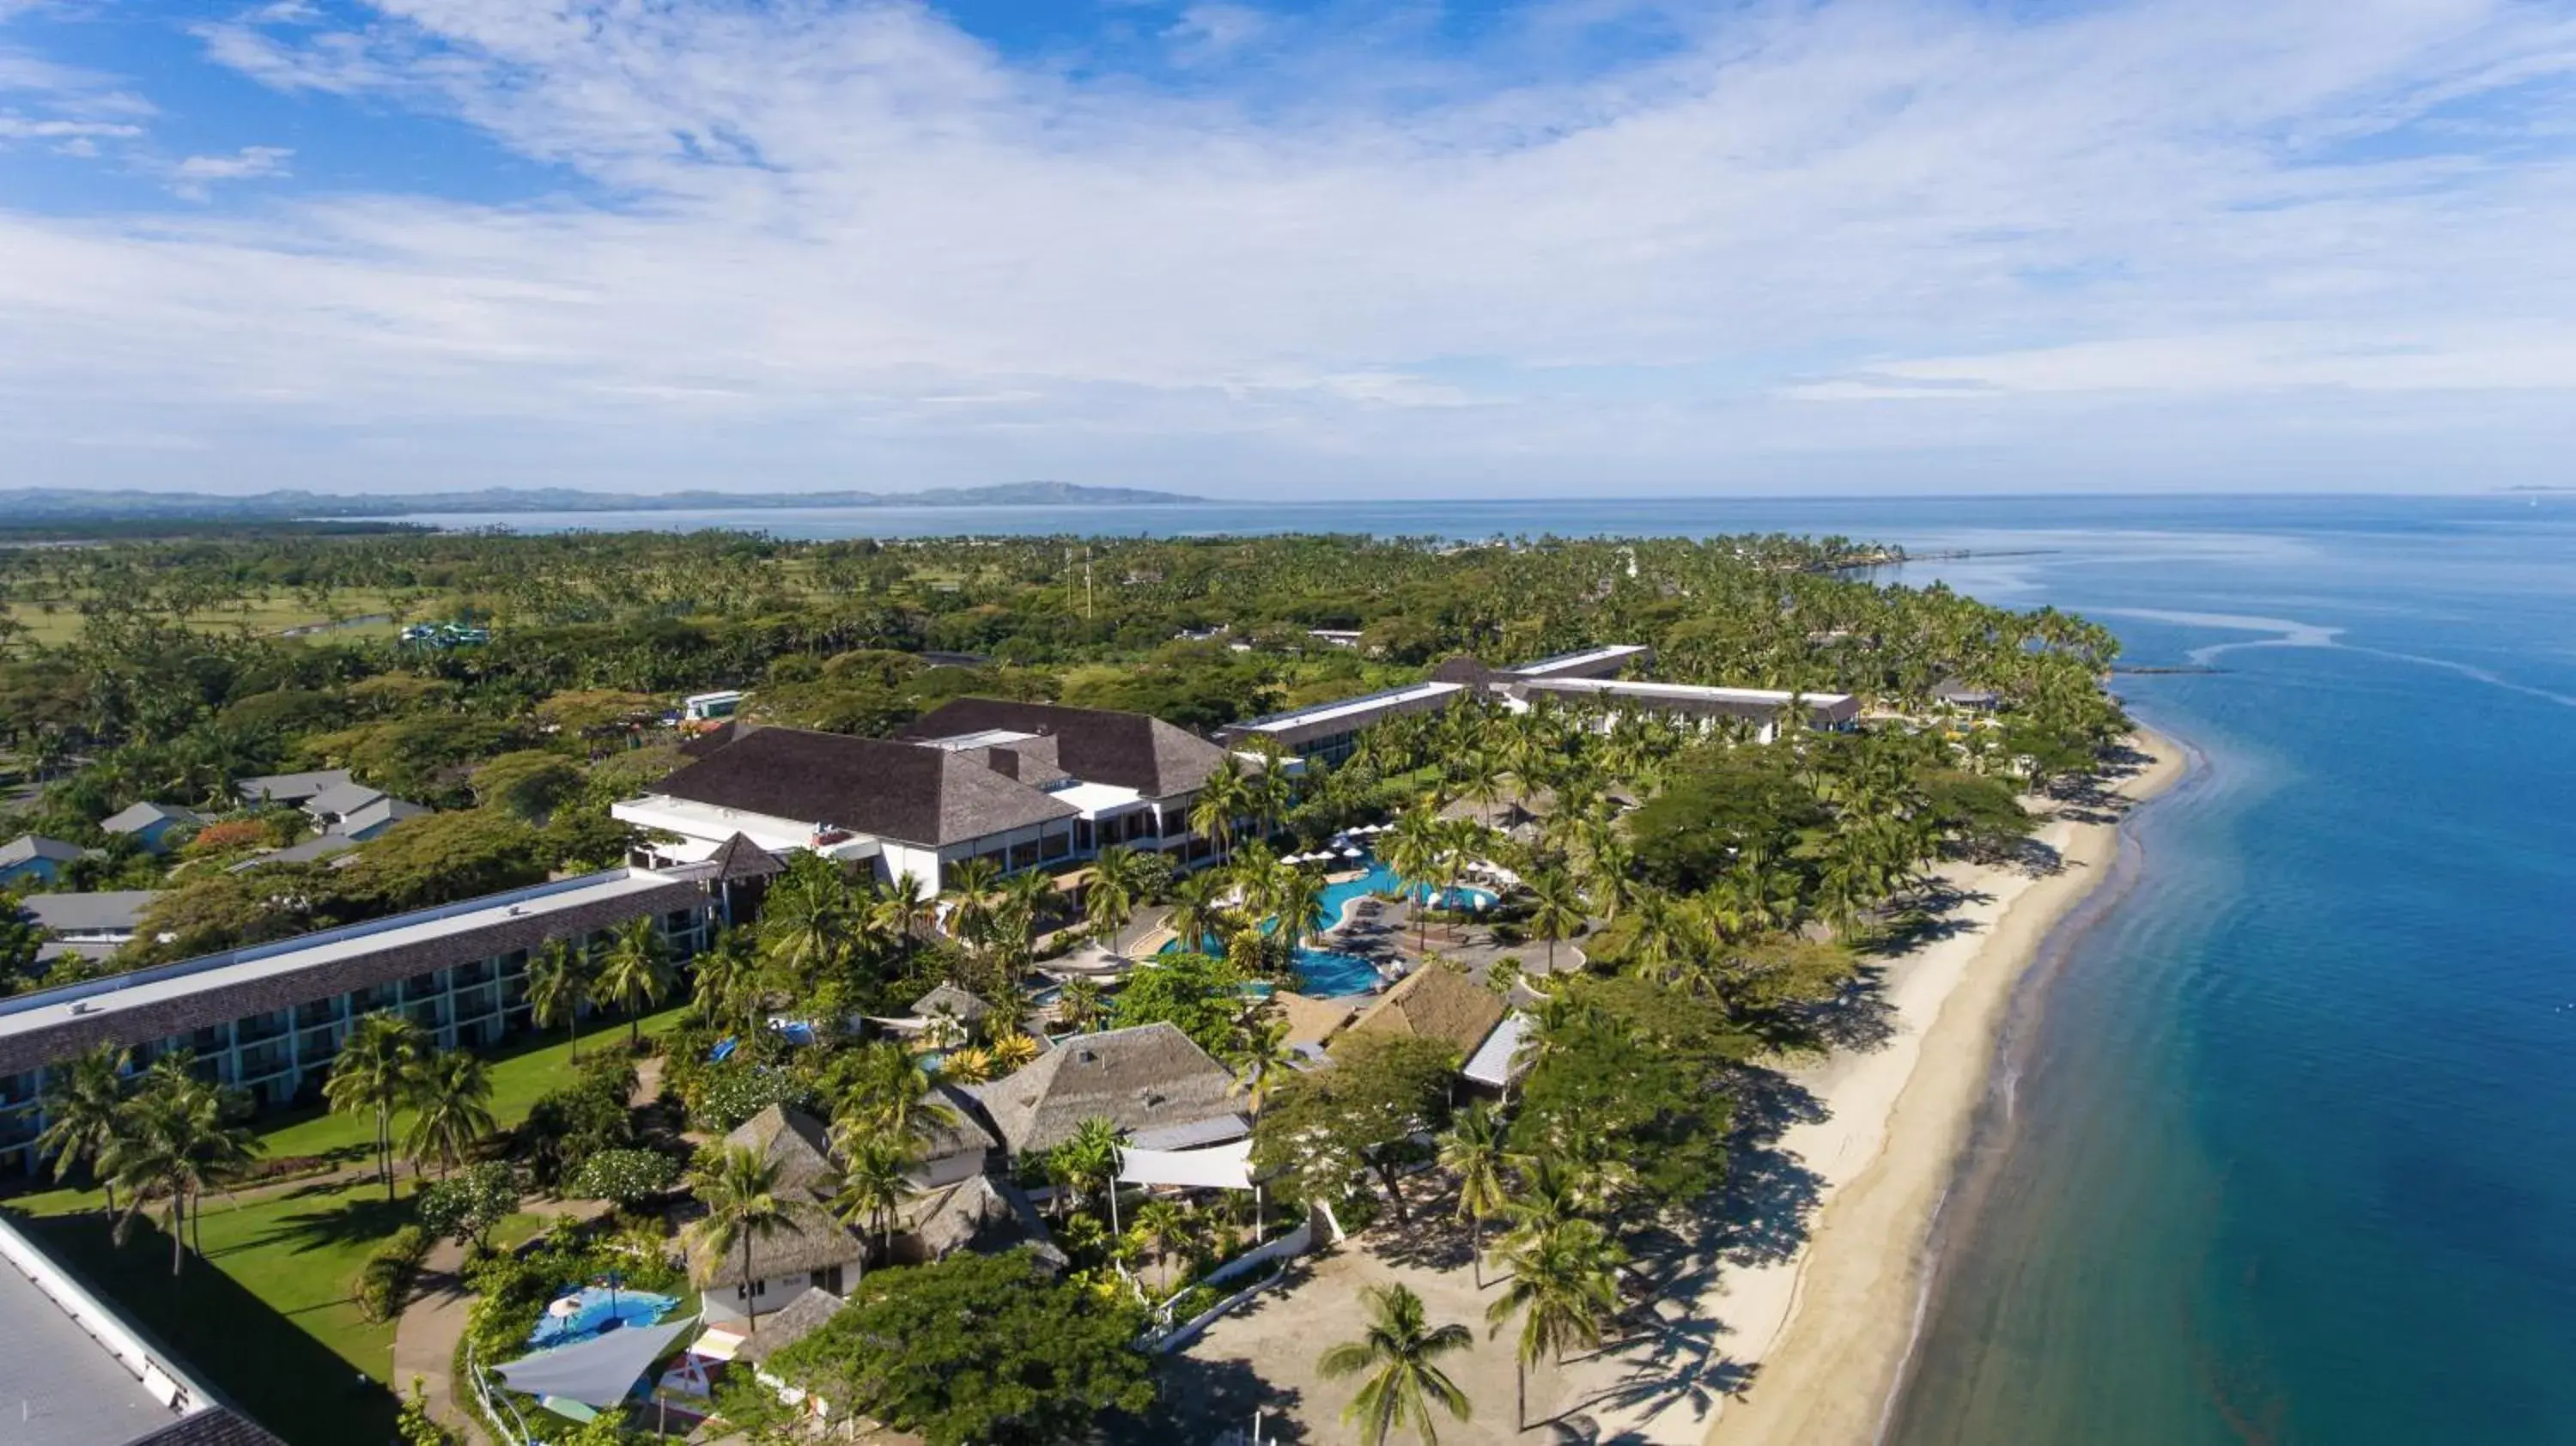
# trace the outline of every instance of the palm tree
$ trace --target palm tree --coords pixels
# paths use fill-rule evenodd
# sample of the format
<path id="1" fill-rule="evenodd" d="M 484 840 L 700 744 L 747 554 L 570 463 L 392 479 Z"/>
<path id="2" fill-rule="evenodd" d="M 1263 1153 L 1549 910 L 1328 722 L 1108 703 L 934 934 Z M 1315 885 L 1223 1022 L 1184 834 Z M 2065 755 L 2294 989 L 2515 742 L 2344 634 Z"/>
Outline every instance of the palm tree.
<path id="1" fill-rule="evenodd" d="M 1245 1096 L 1256 1121 L 1268 1097 L 1293 1071 L 1298 1054 L 1288 1041 L 1289 1026 L 1284 1019 L 1249 1016 L 1238 1022 L 1222 1060 L 1235 1075 L 1233 1090 Z"/>
<path id="2" fill-rule="evenodd" d="M 700 1246 L 715 1257 L 739 1246 L 744 1274 L 743 1294 L 752 1331 L 758 1324 L 753 1263 L 753 1243 L 789 1227 L 789 1210 L 778 1194 L 778 1165 L 748 1146 L 722 1145 L 710 1153 L 702 1153 L 691 1170 L 690 1189 L 708 1213 L 696 1227 Z"/>
<path id="3" fill-rule="evenodd" d="M 1192 829 L 1208 840 L 1218 854 L 1227 853 L 1233 840 L 1235 822 L 1252 811 L 1254 801 L 1241 762 L 1230 753 L 1207 778 L 1189 810 L 1188 820 Z"/>
<path id="4" fill-rule="evenodd" d="M 1547 972 L 1553 976 L 1557 942 L 1582 928 L 1587 916 L 1585 901 L 1571 876 L 1561 869 L 1551 868 L 1536 873 L 1527 882 L 1531 897 L 1531 909 L 1525 925 L 1528 931 L 1546 941 Z"/>
<path id="5" fill-rule="evenodd" d="M 1026 1033 L 1017 1029 L 994 1035 L 986 1047 L 990 1055 L 997 1075 L 1007 1075 L 1035 1061 L 1041 1052 L 1038 1042 Z"/>
<path id="6" fill-rule="evenodd" d="M 563 939 L 549 940 L 529 963 L 528 980 L 532 1018 L 541 1028 L 560 1023 L 567 1026 L 573 1061 L 578 1061 L 578 1027 L 581 1014 L 594 1003 L 598 968 L 586 950 L 577 948 Z"/>
<path id="7" fill-rule="evenodd" d="M 1358 1421 L 1362 1446 L 1383 1446 L 1392 1430 L 1410 1427 L 1427 1446 L 1437 1443 L 1434 1406 L 1463 1423 L 1472 1412 L 1467 1396 L 1436 1363 L 1441 1357 L 1473 1347 L 1472 1333 L 1460 1323 L 1429 1326 L 1421 1299 L 1406 1287 L 1400 1284 L 1370 1287 L 1363 1294 L 1370 1324 L 1361 1339 L 1340 1344 L 1322 1353 L 1316 1369 L 1326 1379 L 1368 1376 L 1341 1414 L 1342 1422 Z"/>
<path id="8" fill-rule="evenodd" d="M 970 958 L 979 962 L 992 940 L 995 922 L 991 897 L 1000 878 L 1000 866 L 988 857 L 965 859 L 947 870 L 947 896 L 953 900 L 947 931 L 964 947 Z"/>
<path id="9" fill-rule="evenodd" d="M 1458 1217 L 1473 1222 L 1475 1283 L 1482 1290 L 1483 1234 L 1487 1221 L 1505 1211 L 1512 1197 L 1505 1173 L 1505 1156 L 1502 1126 L 1491 1109 L 1479 1104 L 1461 1112 L 1439 1142 L 1438 1163 L 1459 1179 Z"/>
<path id="10" fill-rule="evenodd" d="M 799 989 L 820 977 L 838 963 L 849 934 L 851 899 L 848 884 L 838 867 L 817 859 L 818 867 L 800 867 L 773 889 L 765 903 L 759 928 L 762 952 L 783 978 Z"/>
<path id="11" fill-rule="evenodd" d="M 1057 1021 L 1077 1033 L 1088 1031 L 1104 1017 L 1106 1004 L 1100 984 L 1089 978 L 1076 978 L 1065 982 L 1055 1007 Z"/>
<path id="12" fill-rule="evenodd" d="M 954 1127 L 959 1119 L 957 1111 L 935 1092 L 936 1076 L 918 1057 L 889 1040 L 863 1045 L 851 1074 L 851 1083 L 835 1118 L 835 1129 L 846 1137 L 880 1134 L 924 1144 L 941 1130 Z"/>
<path id="13" fill-rule="evenodd" d="M 40 1108 L 48 1124 L 35 1141 L 38 1156 L 50 1155 L 54 1159 L 53 1178 L 59 1185 L 78 1163 L 88 1162 L 105 1190 L 105 1209 L 112 1218 L 116 1213 L 114 1178 L 99 1164 L 114 1141 L 128 1101 L 125 1076 L 130 1054 L 111 1044 L 102 1044 L 54 1070 Z"/>
<path id="14" fill-rule="evenodd" d="M 427 1039 L 418 1025 L 389 1011 L 377 1011 L 361 1017 L 351 1028 L 334 1059 L 323 1093 L 332 1113 L 361 1115 L 372 1112 L 376 1118 L 375 1151 L 388 1200 L 394 1199 L 392 1119 L 394 1112 L 412 1098 L 416 1083 L 416 1070 L 427 1049 Z"/>
<path id="15" fill-rule="evenodd" d="M 1445 847 L 1437 814 L 1425 805 L 1404 813 L 1379 840 L 1378 848 L 1386 863 L 1417 898 L 1412 911 L 1418 926 L 1417 954 L 1427 948 L 1427 900 L 1419 896 L 1434 883 Z"/>
<path id="16" fill-rule="evenodd" d="M 728 1021 L 740 1016 L 745 1035 L 758 1027 L 756 1017 L 764 995 L 761 966 L 749 936 L 745 930 L 728 928 L 717 932 L 707 948 L 694 961 L 693 999 L 700 1013 L 711 1022 Z"/>
<path id="17" fill-rule="evenodd" d="M 839 1144 L 844 1159 L 833 1186 L 833 1208 L 843 1223 L 878 1230 L 883 1250 L 891 1255 L 894 1216 L 911 1189 L 908 1173 L 917 1159 L 909 1143 L 900 1137 L 872 1133 L 843 1137 Z"/>
<path id="18" fill-rule="evenodd" d="M 1128 917 L 1140 902 L 1145 880 L 1143 857 L 1135 850 L 1122 844 L 1103 849 L 1093 863 L 1085 894 L 1086 921 L 1093 936 L 1116 952 Z"/>
<path id="19" fill-rule="evenodd" d="M 1050 1152 L 1052 1164 L 1061 1171 L 1078 1199 L 1088 1195 L 1090 1187 L 1097 1183 L 1105 1192 L 1114 1192 L 1120 1165 L 1120 1131 L 1114 1122 L 1105 1117 L 1094 1116 L 1080 1121 L 1071 1136 Z"/>
<path id="20" fill-rule="evenodd" d="M 642 1012 L 667 994 L 674 979 L 667 946 L 652 916 L 640 916 L 620 928 L 603 964 L 595 987 L 601 1001 L 625 1006 L 630 1012 L 630 1045 L 640 1042 L 640 1020 Z"/>
<path id="21" fill-rule="evenodd" d="M 493 1090 L 486 1062 L 468 1050 L 457 1049 L 438 1052 L 416 1065 L 411 1096 L 416 1113 L 406 1146 L 416 1170 L 434 1156 L 442 1178 L 460 1161 L 473 1144 L 495 1132 L 496 1121 L 490 1104 Z"/>
<path id="22" fill-rule="evenodd" d="M 103 1158 L 102 1167 L 128 1189 L 128 1204 L 117 1220 L 116 1237 L 121 1244 L 134 1219 L 155 1196 L 163 1200 L 172 1242 L 172 1274 L 181 1274 L 184 1248 L 196 1198 L 211 1180 L 245 1165 L 257 1154 L 259 1143 L 246 1127 L 228 1122 L 229 1104 L 223 1091 L 193 1077 L 186 1055 L 158 1060 L 126 1109 L 119 1131 Z"/>
<path id="23" fill-rule="evenodd" d="M 1327 886 L 1319 872 L 1291 866 L 1279 881 L 1272 899 L 1282 945 L 1292 959 L 1296 950 L 1333 921 L 1326 918 L 1323 899 Z"/>
<path id="24" fill-rule="evenodd" d="M 1505 1293 L 1489 1306 L 1486 1317 L 1496 1333 L 1515 1313 L 1523 1317 L 1516 1350 L 1516 1425 L 1526 1431 L 1526 1375 L 1529 1366 L 1545 1354 L 1561 1365 L 1568 1348 L 1596 1346 L 1620 1307 L 1617 1268 L 1626 1257 L 1597 1222 L 1570 1219 L 1527 1242 L 1508 1257 L 1514 1273 Z"/>
<path id="25" fill-rule="evenodd" d="M 1183 877 L 1175 883 L 1171 894 L 1172 909 L 1168 922 L 1178 938 L 1181 950 L 1201 951 L 1213 933 L 1222 911 L 1217 901 L 1225 882 L 1214 869 Z"/>
<path id="26" fill-rule="evenodd" d="M 1187 1229 L 1187 1213 L 1179 1203 L 1167 1199 L 1155 1198 L 1147 1201 L 1136 1210 L 1133 1222 L 1133 1229 L 1151 1242 L 1154 1263 L 1159 1274 Z"/>

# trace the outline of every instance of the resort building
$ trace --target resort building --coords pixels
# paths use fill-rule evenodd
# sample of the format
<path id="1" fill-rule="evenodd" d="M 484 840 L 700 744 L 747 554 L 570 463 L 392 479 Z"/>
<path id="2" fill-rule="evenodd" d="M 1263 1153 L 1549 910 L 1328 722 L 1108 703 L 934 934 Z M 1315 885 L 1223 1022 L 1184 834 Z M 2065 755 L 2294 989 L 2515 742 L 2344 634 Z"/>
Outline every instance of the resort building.
<path id="1" fill-rule="evenodd" d="M 1506 1017 L 1503 999 L 1455 968 L 1434 964 L 1420 968 L 1394 986 L 1341 1030 L 1332 1047 L 1337 1050 L 1362 1037 L 1381 1035 L 1434 1039 L 1453 1047 L 1462 1065 L 1475 1055 Z"/>
<path id="2" fill-rule="evenodd" d="M 37 957 L 41 965 L 69 956 L 102 961 L 134 936 L 142 913 L 159 895 L 156 890 L 81 892 L 30 895 L 23 903 L 45 936 Z"/>
<path id="3" fill-rule="evenodd" d="M 1226 758 L 1226 750 L 1148 715 L 969 697 L 953 701 L 921 717 L 903 741 L 736 723 L 686 746 L 696 759 L 639 797 L 612 806 L 615 817 L 679 840 L 653 844 L 644 862 L 659 866 L 702 861 L 737 833 L 775 854 L 802 848 L 851 865 L 869 865 L 882 881 L 912 875 L 927 894 L 939 891 L 948 868 L 981 857 L 1010 872 L 1087 857 L 1114 843 L 1160 850 L 1187 866 L 1213 857 L 1213 847 L 1190 828 L 1187 815 L 1199 789 Z"/>
<path id="4" fill-rule="evenodd" d="M 619 868 L 116 975 L 0 999 L 0 1165 L 32 1168 L 32 1141 L 44 1126 L 41 1104 L 46 1069 L 102 1043 L 130 1049 L 137 1069 L 162 1054 L 189 1050 L 209 1077 L 248 1090 L 263 1104 L 283 1103 L 318 1089 L 341 1041 L 356 1018 L 378 1010 L 397 1010 L 431 1033 L 442 1047 L 490 1045 L 528 1024 L 527 969 L 531 953 L 554 939 L 605 949 L 612 931 L 639 917 L 653 919 L 675 957 L 689 958 L 703 946 L 719 871 L 708 867 L 683 874 Z"/>
<path id="5" fill-rule="evenodd" d="M 246 804 L 275 803 L 301 808 L 311 800 L 333 789 L 349 786 L 354 780 L 347 769 L 328 769 L 285 774 L 247 777 L 236 780 L 234 784 L 236 795 Z"/>
<path id="6" fill-rule="evenodd" d="M 99 822 L 99 827 L 106 833 L 133 837 L 141 847 L 156 854 L 167 851 L 169 835 L 176 831 L 193 830 L 204 822 L 203 817 L 191 809 L 148 802 L 139 802 Z"/>
<path id="7" fill-rule="evenodd" d="M 862 1241 L 836 1219 L 826 1204 L 836 1170 L 823 1126 L 807 1114 L 772 1104 L 725 1136 L 725 1146 L 753 1150 L 776 1170 L 772 1192 L 783 1206 L 783 1218 L 773 1230 L 751 1233 L 747 1243 L 720 1250 L 693 1248 L 690 1260 L 690 1284 L 703 1293 L 706 1322 L 713 1328 L 736 1327 L 755 1311 L 765 1314 L 792 1302 L 811 1287 L 839 1295 L 865 1259 Z"/>
<path id="8" fill-rule="evenodd" d="M 55 1263 L 25 1232 L 0 1218 L 0 1357 L 0 1440 L 16 1446 L 282 1446 L 278 1439 L 210 1394 L 184 1366 L 148 1342 L 124 1317 Z"/>
<path id="9" fill-rule="evenodd" d="M 1264 738 L 1296 757 L 1338 766 L 1355 750 L 1360 734 L 1394 717 L 1446 708 L 1468 694 L 1464 684 L 1434 679 L 1336 701 L 1290 710 L 1224 726 L 1217 731 L 1218 741 L 1230 748 L 1243 747 Z"/>
<path id="10" fill-rule="evenodd" d="M 1337 765 L 1354 751 L 1361 733 L 1394 717 L 1443 708 L 1480 697 L 1521 712 L 1544 698 L 1597 709 L 1605 720 L 1629 713 L 1648 713 L 1707 722 L 1734 717 L 1753 723 L 1762 742 L 1772 740 L 1781 711 L 1796 697 L 1814 729 L 1845 730 L 1857 724 L 1858 700 L 1844 694 L 1792 694 L 1775 690 L 1699 686 L 1645 681 L 1623 676 L 1653 662 L 1651 648 L 1623 643 L 1563 653 L 1500 671 L 1467 654 L 1447 659 L 1422 682 L 1270 715 L 1218 729 L 1218 741 L 1237 748 L 1263 737 L 1294 755 Z"/>
<path id="11" fill-rule="evenodd" d="M 78 845 L 47 837 L 27 834 L 0 844 L 0 888 L 21 888 L 29 886 L 49 886 L 59 880 L 63 870 L 89 853 Z"/>
<path id="12" fill-rule="evenodd" d="M 1139 1149 L 1178 1150 L 1239 1139 L 1249 1133 L 1231 1073 L 1168 1021 L 1149 1024 L 1075 1036 L 1003 1079 L 962 1090 L 982 1107 L 1003 1148 L 1015 1159 L 1053 1148 L 1071 1138 L 1086 1119 L 1108 1118 Z"/>

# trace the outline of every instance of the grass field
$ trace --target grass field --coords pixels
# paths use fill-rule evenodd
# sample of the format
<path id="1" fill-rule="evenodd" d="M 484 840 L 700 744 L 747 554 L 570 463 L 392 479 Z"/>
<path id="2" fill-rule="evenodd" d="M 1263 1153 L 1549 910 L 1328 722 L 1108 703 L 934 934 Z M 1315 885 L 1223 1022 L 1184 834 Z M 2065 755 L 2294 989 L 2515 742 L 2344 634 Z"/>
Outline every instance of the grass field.
<path id="1" fill-rule="evenodd" d="M 86 1188 L 39 1189 L 1 1201 L 70 1269 L 115 1302 L 207 1380 L 295 1446 L 339 1446 L 388 1440 L 396 1408 L 388 1383 L 394 1326 L 365 1321 L 350 1299 L 356 1277 L 372 1247 L 410 1218 L 412 1185 L 390 1203 L 374 1179 L 325 1180 L 206 1200 L 201 1224 L 206 1260 L 189 1255 L 176 1282 L 170 1277 L 171 1243 L 157 1226 L 138 1220 L 122 1248 L 112 1243 L 102 1192 Z M 570 1047 L 558 1033 L 543 1042 L 528 1037 L 493 1061 L 494 1113 L 503 1129 L 523 1121 L 538 1098 L 572 1079 Z M 357 1165 L 366 1161 L 373 1137 L 372 1118 L 318 1114 L 279 1119 L 261 1132 L 265 1156 L 325 1156 Z M 544 1218 L 522 1211 L 494 1232 L 499 1243 L 514 1244 L 541 1231 Z M 627 1033 L 623 1022 L 593 1023 L 581 1041 L 586 1052 Z M 677 1024 L 682 1011 L 675 1006 L 644 1018 L 644 1033 L 655 1036 Z"/>
<path id="2" fill-rule="evenodd" d="M 369 591 L 339 594 L 319 609 L 307 600 L 290 597 L 271 598 L 192 614 L 186 622 L 190 628 L 207 632 L 230 632 L 243 629 L 262 635 L 330 623 L 334 618 L 355 619 L 393 612 L 397 604 L 393 594 Z M 28 640 L 51 646 L 75 640 L 84 621 L 76 599 L 54 599 L 51 612 L 41 603 L 19 602 L 0 608 L 0 612 L 25 626 Z M 374 622 L 333 629 L 335 633 L 357 636 L 392 636 L 398 629 L 392 622 Z M 419 600 L 406 598 L 405 604 L 417 612 Z"/>

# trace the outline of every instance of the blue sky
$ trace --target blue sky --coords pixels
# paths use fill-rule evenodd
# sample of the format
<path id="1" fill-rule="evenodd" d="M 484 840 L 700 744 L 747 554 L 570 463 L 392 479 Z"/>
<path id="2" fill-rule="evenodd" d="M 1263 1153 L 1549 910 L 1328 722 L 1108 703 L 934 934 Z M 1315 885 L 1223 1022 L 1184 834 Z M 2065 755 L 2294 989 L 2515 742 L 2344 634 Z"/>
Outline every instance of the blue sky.
<path id="1" fill-rule="evenodd" d="M 2576 478 L 2576 4 L 2515 0 L 2099 0 L 2046 3 L 1197 0 L 962 0 L 944 5 L 783 0 L 0 0 L 0 484 L 389 491 L 493 485 L 888 489 L 1046 478 L 1247 496 L 2019 490 L 2466 489 Z"/>

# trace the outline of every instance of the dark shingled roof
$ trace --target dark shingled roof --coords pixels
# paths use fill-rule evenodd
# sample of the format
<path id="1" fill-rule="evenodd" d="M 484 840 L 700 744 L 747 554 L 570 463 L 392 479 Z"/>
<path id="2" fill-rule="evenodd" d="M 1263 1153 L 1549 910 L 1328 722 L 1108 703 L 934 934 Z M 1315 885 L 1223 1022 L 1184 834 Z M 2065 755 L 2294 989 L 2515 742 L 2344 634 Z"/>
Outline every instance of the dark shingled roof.
<path id="1" fill-rule="evenodd" d="M 800 1189 L 818 1192 L 835 1171 L 824 1126 L 809 1115 L 772 1103 L 724 1137 L 728 1146 L 749 1148 L 777 1166 L 777 1187 L 783 1190 Z"/>
<path id="2" fill-rule="evenodd" d="M 762 1317 L 757 1328 L 737 1350 L 736 1357 L 757 1364 L 766 1362 L 771 1355 L 796 1343 L 820 1328 L 847 1305 L 845 1300 L 819 1287 L 810 1286 L 785 1306 Z"/>
<path id="3" fill-rule="evenodd" d="M 750 1280 L 764 1280 L 854 1264 L 862 1259 L 864 1247 L 858 1237 L 836 1220 L 820 1203 L 792 1197 L 782 1199 L 782 1225 L 769 1233 L 750 1237 L 750 1266 L 747 1274 L 741 1240 L 720 1252 L 707 1250 L 703 1231 L 697 1225 L 691 1228 L 690 1281 L 699 1290 L 743 1285 Z"/>
<path id="4" fill-rule="evenodd" d="M 1035 734 L 1052 746 L 1051 753 L 1035 745 L 998 744 L 994 751 L 1025 751 L 1041 761 L 1036 770 L 1043 774 L 1047 763 L 1082 781 L 1132 788 L 1149 798 L 1169 797 L 1198 789 L 1226 758 L 1227 751 L 1176 726 L 1145 714 L 978 697 L 955 698 L 915 720 L 904 736 L 922 740 L 957 737 L 992 730 Z"/>
<path id="5" fill-rule="evenodd" d="M 954 843 L 1076 815 L 1075 808 L 992 770 L 979 758 L 911 744 L 770 726 L 748 731 L 658 783 L 654 791 L 680 799 L 784 819 L 808 821 L 928 847 Z"/>
<path id="6" fill-rule="evenodd" d="M 706 902 L 703 889 L 694 883 L 677 882 L 583 904 L 494 920 L 425 940 L 339 957 L 313 967 L 203 990 L 141 1007 L 108 1009 L 0 1037 L 0 1075 L 17 1073 L 72 1056 L 103 1042 L 130 1047 L 192 1032 L 199 1028 L 391 983 L 444 966 L 486 958 L 621 924 L 632 918 L 700 907 Z M 219 968 L 241 950 L 139 972 L 162 978 L 170 971 Z M 44 990 L 13 998 L 12 1006 L 41 1006 Z M 398 927 L 402 915 L 369 926 Z"/>
<path id="7" fill-rule="evenodd" d="M 1088 1117 L 1107 1117 L 1123 1132 L 1187 1124 L 1234 1112 L 1233 1077 L 1177 1027 L 1167 1022 L 1072 1037 L 1008 1077 L 966 1090 L 984 1107 L 997 1133 L 1015 1155 L 1045 1150 L 1065 1141 Z"/>
<path id="8" fill-rule="evenodd" d="M 733 882 L 768 877 L 785 871 L 784 862 L 738 831 L 727 839 L 707 861 L 714 866 L 711 875 L 716 881 Z"/>
<path id="9" fill-rule="evenodd" d="M 124 1446 L 284 1446 L 283 1441 L 247 1418 L 227 1409 L 215 1408 L 196 1413 L 129 1442 Z"/>

